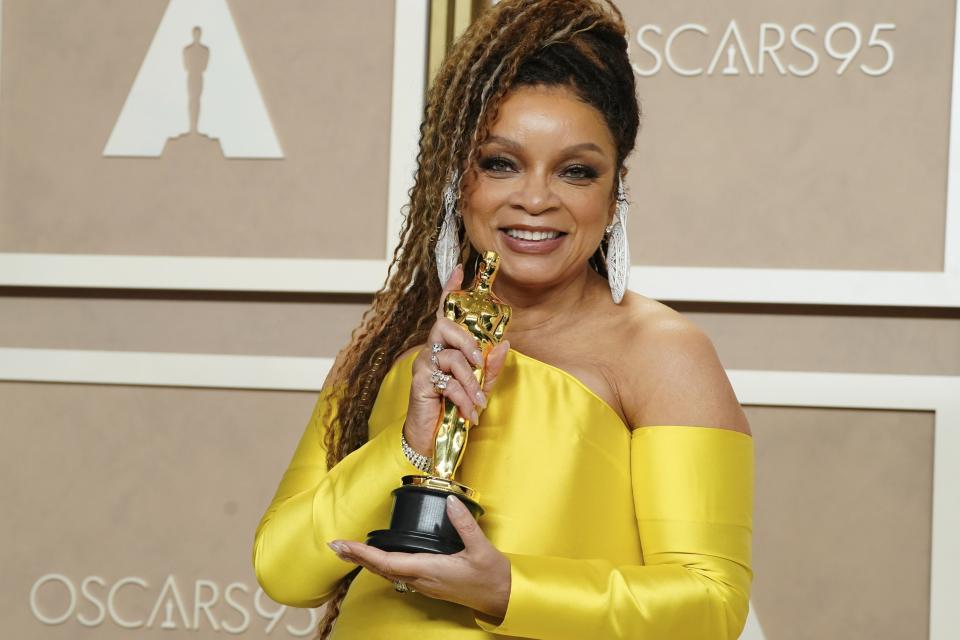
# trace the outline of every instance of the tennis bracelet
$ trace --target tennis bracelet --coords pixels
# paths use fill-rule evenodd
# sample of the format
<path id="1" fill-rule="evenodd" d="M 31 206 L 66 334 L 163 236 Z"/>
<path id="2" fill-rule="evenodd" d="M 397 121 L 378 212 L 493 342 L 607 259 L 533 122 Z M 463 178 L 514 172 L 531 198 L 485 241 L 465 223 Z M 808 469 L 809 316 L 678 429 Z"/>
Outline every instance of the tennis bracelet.
<path id="1" fill-rule="evenodd" d="M 405 437 L 405 433 L 401 433 L 401 445 L 404 455 L 410 463 L 418 469 L 426 473 L 432 469 L 433 463 L 433 458 L 420 454 L 411 447 Z"/>

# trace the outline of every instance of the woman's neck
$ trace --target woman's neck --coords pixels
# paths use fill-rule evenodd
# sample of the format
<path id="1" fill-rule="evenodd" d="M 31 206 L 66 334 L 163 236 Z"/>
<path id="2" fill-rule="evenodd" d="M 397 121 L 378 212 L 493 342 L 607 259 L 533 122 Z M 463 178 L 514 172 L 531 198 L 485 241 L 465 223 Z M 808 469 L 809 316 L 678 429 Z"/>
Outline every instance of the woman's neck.
<path id="1" fill-rule="evenodd" d="M 497 296 L 512 307 L 512 316 L 507 333 L 507 339 L 525 340 L 523 336 L 535 334 L 541 335 L 552 330 L 560 331 L 569 327 L 571 315 L 583 313 L 594 296 L 601 278 L 591 269 L 585 266 L 584 270 L 575 277 L 558 284 L 539 288 L 519 287 L 505 279 L 497 279 L 493 288 Z"/>

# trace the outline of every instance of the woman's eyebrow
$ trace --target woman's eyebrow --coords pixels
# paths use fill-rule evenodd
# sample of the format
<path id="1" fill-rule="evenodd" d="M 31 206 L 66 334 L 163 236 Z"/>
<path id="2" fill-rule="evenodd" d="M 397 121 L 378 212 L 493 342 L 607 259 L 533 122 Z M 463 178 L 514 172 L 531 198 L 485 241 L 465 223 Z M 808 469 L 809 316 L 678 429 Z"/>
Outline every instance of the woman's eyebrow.
<path id="1" fill-rule="evenodd" d="M 510 139 L 495 135 L 489 135 L 484 144 L 498 143 L 515 152 L 521 151 L 522 147 L 519 143 Z M 585 142 L 572 145 L 562 150 L 562 153 L 569 154 L 581 151 L 594 151 L 603 154 L 603 150 L 597 144 L 590 142 Z"/>

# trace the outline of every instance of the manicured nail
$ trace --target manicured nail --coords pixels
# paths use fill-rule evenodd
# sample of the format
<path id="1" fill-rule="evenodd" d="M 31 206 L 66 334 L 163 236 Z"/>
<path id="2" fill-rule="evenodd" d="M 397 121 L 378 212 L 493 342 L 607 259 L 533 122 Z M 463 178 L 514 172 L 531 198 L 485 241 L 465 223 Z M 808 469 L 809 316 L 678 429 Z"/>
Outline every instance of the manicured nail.
<path id="1" fill-rule="evenodd" d="M 476 399 L 480 406 L 485 408 L 487 405 L 487 401 L 486 397 L 482 391 L 478 391 L 476 394 Z"/>
<path id="2" fill-rule="evenodd" d="M 479 365 L 483 365 L 483 358 L 482 354 L 480 350 L 474 350 L 471 355 L 472 358 L 475 364 Z"/>
<path id="3" fill-rule="evenodd" d="M 466 509 L 465 505 L 461 502 L 453 495 L 449 495 L 446 500 L 448 504 L 452 506 L 456 510 L 464 510 Z"/>
<path id="4" fill-rule="evenodd" d="M 328 546 L 339 556 L 341 556 L 349 551 L 341 542 L 331 541 L 333 542 L 328 542 Z"/>
<path id="5" fill-rule="evenodd" d="M 479 419 L 479 418 L 478 414 L 476 410 L 473 410 L 471 414 L 471 420 L 473 423 L 477 423 Z"/>

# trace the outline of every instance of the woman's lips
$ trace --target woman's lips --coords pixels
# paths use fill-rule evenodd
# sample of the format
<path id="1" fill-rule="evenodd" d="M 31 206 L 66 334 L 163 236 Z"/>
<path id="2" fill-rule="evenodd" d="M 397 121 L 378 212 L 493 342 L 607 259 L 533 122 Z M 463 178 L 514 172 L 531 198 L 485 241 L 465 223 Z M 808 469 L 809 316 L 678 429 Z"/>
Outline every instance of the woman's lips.
<path id="1" fill-rule="evenodd" d="M 511 236 L 501 229 L 499 233 L 505 246 L 512 251 L 519 253 L 532 254 L 538 254 L 547 253 L 553 251 L 562 243 L 567 234 L 562 234 L 555 238 L 542 240 L 526 240 L 515 238 Z"/>

